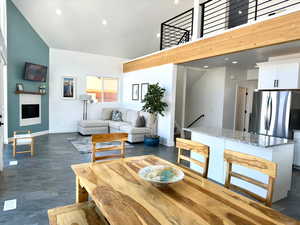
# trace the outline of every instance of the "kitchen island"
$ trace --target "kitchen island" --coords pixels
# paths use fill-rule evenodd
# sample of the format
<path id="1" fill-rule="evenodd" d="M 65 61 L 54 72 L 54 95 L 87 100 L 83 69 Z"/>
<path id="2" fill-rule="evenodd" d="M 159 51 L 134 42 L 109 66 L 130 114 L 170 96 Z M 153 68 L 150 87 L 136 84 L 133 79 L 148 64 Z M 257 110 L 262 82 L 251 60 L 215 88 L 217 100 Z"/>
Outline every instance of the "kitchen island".
<path id="1" fill-rule="evenodd" d="M 226 164 L 224 161 L 224 150 L 227 149 L 263 158 L 271 161 L 277 163 L 278 167 L 278 172 L 274 189 L 273 202 L 277 201 L 286 197 L 291 186 L 294 145 L 293 141 L 286 139 L 253 134 L 234 130 L 205 127 L 199 127 L 195 128 L 186 128 L 185 131 L 191 132 L 191 140 L 210 146 L 210 156 L 209 163 L 208 178 L 224 185 L 226 174 Z M 250 169 L 243 167 L 234 165 L 232 170 L 265 183 L 268 183 L 268 177 L 265 175 Z M 232 183 L 236 184 L 264 197 L 267 194 L 265 190 L 244 181 L 232 178 Z M 191 157 L 200 160 L 202 160 L 201 156 L 195 153 L 192 153 Z M 201 168 L 196 165 L 192 164 L 191 168 L 195 170 L 201 170 Z"/>

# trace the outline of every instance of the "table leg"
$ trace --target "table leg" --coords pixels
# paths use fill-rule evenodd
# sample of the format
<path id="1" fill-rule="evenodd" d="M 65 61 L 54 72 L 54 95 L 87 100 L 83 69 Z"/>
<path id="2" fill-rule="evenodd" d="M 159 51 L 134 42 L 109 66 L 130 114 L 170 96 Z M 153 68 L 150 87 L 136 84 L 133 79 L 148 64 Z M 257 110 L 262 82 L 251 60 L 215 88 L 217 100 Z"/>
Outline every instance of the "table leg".
<path id="1" fill-rule="evenodd" d="M 88 201 L 88 193 L 85 189 L 85 188 L 80 185 L 80 180 L 77 176 L 76 178 L 76 203 L 84 202 Z"/>

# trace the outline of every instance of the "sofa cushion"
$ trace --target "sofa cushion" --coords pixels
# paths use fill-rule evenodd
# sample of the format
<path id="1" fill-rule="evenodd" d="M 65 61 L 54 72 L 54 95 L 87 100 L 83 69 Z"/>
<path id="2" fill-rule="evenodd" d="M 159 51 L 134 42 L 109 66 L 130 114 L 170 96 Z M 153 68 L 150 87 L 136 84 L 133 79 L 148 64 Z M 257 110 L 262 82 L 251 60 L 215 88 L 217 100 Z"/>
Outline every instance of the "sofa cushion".
<path id="1" fill-rule="evenodd" d="M 144 116 L 146 124 L 146 127 L 151 128 L 153 127 L 153 124 L 154 122 L 150 114 L 146 112 L 141 111 L 140 114 L 140 115 Z"/>
<path id="2" fill-rule="evenodd" d="M 124 125 L 126 126 L 121 126 L 120 129 L 123 133 L 124 132 L 130 134 L 149 134 L 151 133 L 151 129 L 146 127 L 135 127 L 128 125 Z"/>
<path id="3" fill-rule="evenodd" d="M 109 123 L 109 127 L 114 129 L 118 129 L 119 130 L 121 126 L 125 126 L 130 125 L 126 122 L 122 122 L 109 120 L 108 123 Z"/>
<path id="4" fill-rule="evenodd" d="M 145 119 L 144 116 L 138 116 L 135 122 L 136 123 L 132 125 L 135 127 L 145 127 L 146 125 Z"/>
<path id="5" fill-rule="evenodd" d="M 109 108 L 103 108 L 100 115 L 100 119 L 103 120 L 111 120 L 112 116 L 112 111 L 115 109 Z"/>
<path id="6" fill-rule="evenodd" d="M 127 122 L 128 122 L 132 125 L 134 126 L 138 117 L 138 111 L 132 110 L 128 110 L 127 112 L 127 116 L 126 120 L 123 120 Z"/>
<path id="7" fill-rule="evenodd" d="M 122 114 L 122 121 L 127 122 L 128 120 L 127 119 L 127 115 L 128 109 L 121 108 L 117 108 L 119 109 L 115 109 L 121 112 Z"/>
<path id="8" fill-rule="evenodd" d="M 112 112 L 112 116 L 111 120 L 114 121 L 123 121 L 122 118 L 122 113 L 121 112 L 117 110 L 113 110 Z"/>
<path id="9" fill-rule="evenodd" d="M 100 120 L 83 120 L 79 122 L 79 126 L 86 128 L 91 127 L 106 127 L 110 124 L 106 121 Z"/>

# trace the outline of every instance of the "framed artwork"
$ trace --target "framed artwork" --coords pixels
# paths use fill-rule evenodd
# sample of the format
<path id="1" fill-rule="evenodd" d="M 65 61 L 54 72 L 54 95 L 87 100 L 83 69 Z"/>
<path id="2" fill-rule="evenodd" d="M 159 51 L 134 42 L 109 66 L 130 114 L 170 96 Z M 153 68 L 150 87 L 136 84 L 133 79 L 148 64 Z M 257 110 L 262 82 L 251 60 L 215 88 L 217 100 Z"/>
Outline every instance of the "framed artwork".
<path id="1" fill-rule="evenodd" d="M 139 84 L 132 84 L 132 100 L 137 101 L 139 100 Z"/>
<path id="2" fill-rule="evenodd" d="M 22 83 L 17 83 L 16 86 L 16 90 L 19 91 L 24 91 L 24 88 Z"/>
<path id="3" fill-rule="evenodd" d="M 76 78 L 69 76 L 64 76 L 66 77 L 62 77 L 62 99 L 69 100 L 75 100 L 76 98 Z"/>
<path id="4" fill-rule="evenodd" d="M 142 83 L 141 86 L 141 101 L 143 101 L 145 96 L 146 95 L 148 91 L 149 83 Z"/>

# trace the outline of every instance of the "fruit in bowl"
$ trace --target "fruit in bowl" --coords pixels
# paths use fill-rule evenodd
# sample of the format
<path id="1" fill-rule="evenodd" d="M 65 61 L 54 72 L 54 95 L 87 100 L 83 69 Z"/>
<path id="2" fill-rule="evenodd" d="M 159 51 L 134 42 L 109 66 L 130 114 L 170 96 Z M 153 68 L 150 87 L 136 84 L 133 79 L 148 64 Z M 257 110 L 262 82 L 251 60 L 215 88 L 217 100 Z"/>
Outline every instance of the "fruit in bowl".
<path id="1" fill-rule="evenodd" d="M 184 174 L 180 169 L 173 167 L 165 165 L 157 165 L 153 166 L 150 166 L 140 169 L 139 173 L 138 173 L 141 178 L 147 181 L 158 184 L 168 184 L 177 182 L 183 179 L 184 178 Z"/>

